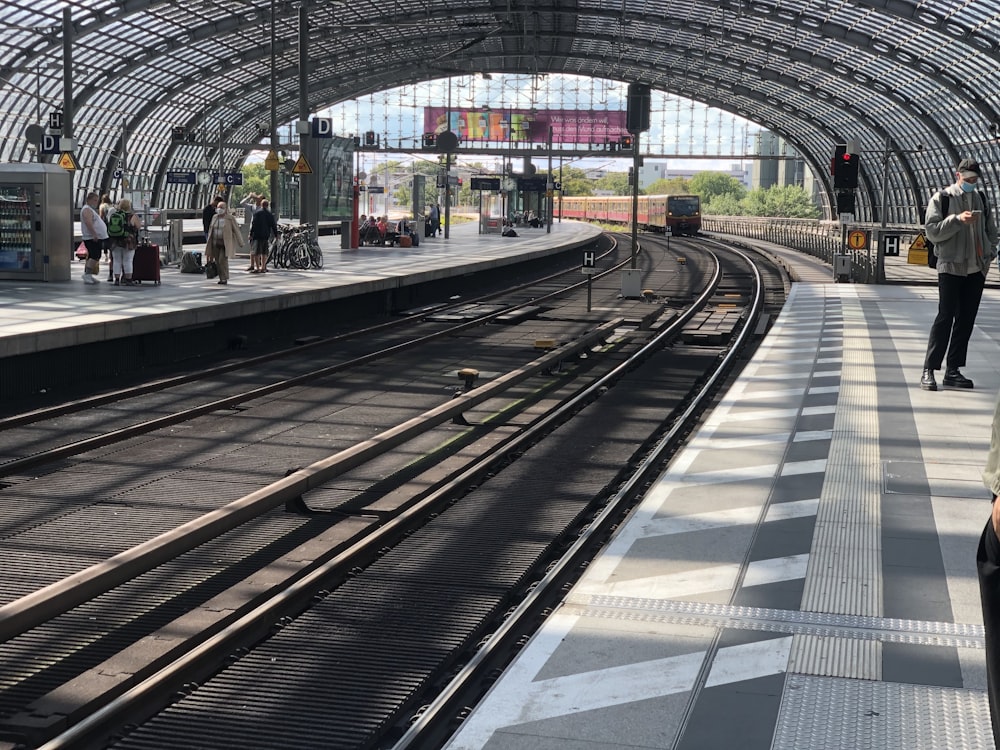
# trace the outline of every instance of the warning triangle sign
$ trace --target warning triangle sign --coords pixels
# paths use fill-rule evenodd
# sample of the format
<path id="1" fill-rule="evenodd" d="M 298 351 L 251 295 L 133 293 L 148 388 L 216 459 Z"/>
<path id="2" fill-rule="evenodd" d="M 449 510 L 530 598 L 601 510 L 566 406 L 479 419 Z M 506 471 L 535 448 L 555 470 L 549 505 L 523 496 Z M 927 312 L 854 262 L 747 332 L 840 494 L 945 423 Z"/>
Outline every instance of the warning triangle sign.
<path id="1" fill-rule="evenodd" d="M 71 171 L 77 170 L 79 166 L 72 153 L 67 151 L 62 153 L 58 161 L 58 165 L 64 169 Z"/>
<path id="2" fill-rule="evenodd" d="M 307 160 L 305 159 L 304 155 L 300 155 L 297 160 L 292 170 L 293 174 L 312 174 L 313 171 Z"/>
<path id="3" fill-rule="evenodd" d="M 924 233 L 920 233 L 916 238 L 910 245 L 910 250 L 920 251 L 924 251 L 928 250 L 926 237 Z"/>

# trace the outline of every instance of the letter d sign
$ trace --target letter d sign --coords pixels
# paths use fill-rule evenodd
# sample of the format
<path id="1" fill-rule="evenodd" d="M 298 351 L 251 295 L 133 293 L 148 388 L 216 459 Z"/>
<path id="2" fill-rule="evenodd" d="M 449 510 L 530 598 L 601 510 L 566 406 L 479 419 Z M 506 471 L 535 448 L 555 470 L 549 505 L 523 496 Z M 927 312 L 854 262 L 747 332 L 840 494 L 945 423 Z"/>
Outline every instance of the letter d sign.
<path id="1" fill-rule="evenodd" d="M 311 120 L 312 126 L 311 136 L 315 138 L 332 138 L 332 119 L 328 118 L 314 118 Z"/>

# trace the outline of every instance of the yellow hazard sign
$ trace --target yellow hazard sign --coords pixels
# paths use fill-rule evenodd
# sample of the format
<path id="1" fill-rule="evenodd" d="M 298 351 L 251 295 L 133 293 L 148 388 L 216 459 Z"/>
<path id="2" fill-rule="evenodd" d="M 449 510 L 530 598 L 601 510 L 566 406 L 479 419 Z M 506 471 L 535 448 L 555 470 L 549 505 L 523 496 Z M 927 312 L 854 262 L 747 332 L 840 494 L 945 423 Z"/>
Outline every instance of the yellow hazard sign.
<path id="1" fill-rule="evenodd" d="M 312 174 L 312 170 L 308 162 L 303 155 L 300 155 L 297 160 L 292 170 L 293 174 Z"/>
<path id="2" fill-rule="evenodd" d="M 868 244 L 868 232 L 860 230 L 853 230 L 848 233 L 848 239 L 847 241 L 848 247 L 854 250 L 862 250 L 866 248 Z"/>
<path id="3" fill-rule="evenodd" d="M 277 153 L 272 148 L 268 154 L 264 161 L 264 166 L 267 171 L 275 171 L 279 170 L 280 166 Z"/>
<path id="4" fill-rule="evenodd" d="M 920 233 L 910 245 L 907 254 L 907 264 L 924 265 L 928 265 L 929 245 L 924 233 Z"/>
<path id="5" fill-rule="evenodd" d="M 71 152 L 67 151 L 62 153 L 58 161 L 58 165 L 64 169 L 71 171 L 77 170 L 79 166 Z"/>

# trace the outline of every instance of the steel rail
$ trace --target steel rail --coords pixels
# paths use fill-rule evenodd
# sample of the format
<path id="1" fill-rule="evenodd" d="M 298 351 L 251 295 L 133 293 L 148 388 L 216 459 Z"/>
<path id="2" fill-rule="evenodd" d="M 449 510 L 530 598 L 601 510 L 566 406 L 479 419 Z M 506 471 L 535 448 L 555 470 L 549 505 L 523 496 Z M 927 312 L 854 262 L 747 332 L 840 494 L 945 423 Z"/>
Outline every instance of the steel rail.
<path id="1" fill-rule="evenodd" d="M 0 418 L 0 430 L 21 426 L 86 409 L 118 402 L 125 398 L 157 392 L 173 387 L 207 379 L 213 379 L 220 375 L 314 349 L 404 326 L 411 321 L 405 320 L 392 320 L 345 333 L 323 338 L 273 352 L 201 370 L 194 374 L 179 375 L 63 403 Z M 564 270 L 502 290 L 448 305 L 442 305 L 442 310 L 485 301 L 516 292 L 570 273 Z M 505 314 L 520 307 L 513 306 L 502 312 L 482 317 L 485 322 L 501 314 Z M 606 257 L 618 247 L 616 241 L 600 258 Z M 622 264 L 618 265 L 596 276 L 600 277 L 611 272 Z M 547 295 L 525 304 L 534 304 L 552 295 Z M 578 282 L 565 289 L 570 290 L 578 287 L 583 282 Z"/>
<path id="2" fill-rule="evenodd" d="M 350 360 L 279 381 L 231 396 L 225 397 L 173 413 L 20 458 L 0 463 L 0 477 L 13 475 L 44 464 L 117 443 L 123 440 L 187 421 L 221 409 L 229 408 L 254 399 L 270 395 L 307 382 L 351 369 L 419 346 L 430 341 L 449 336 L 484 324 L 520 308 L 530 306 L 567 293 L 588 283 L 581 281 L 526 302 L 489 313 L 451 327 L 402 342 Z M 214 370 L 201 371 L 197 376 L 180 376 L 184 382 L 235 369 L 240 366 L 227 366 Z M 607 275 L 623 264 L 618 264 L 597 276 Z M 140 387 L 139 394 L 154 390 Z M 261 361 L 273 356 L 262 355 Z M 96 402 L 87 405 L 94 406 Z"/>
<path id="3" fill-rule="evenodd" d="M 401 444 L 528 379 L 535 374 L 604 340 L 623 324 L 623 319 L 615 319 L 517 369 L 463 394 L 360 443 L 312 464 L 203 516 L 155 537 L 63 579 L 0 607 L 0 643 L 31 629 L 236 527 L 284 503 L 295 499 L 335 477 Z"/>
<path id="4" fill-rule="evenodd" d="M 436 699 L 422 709 L 391 749 L 396 750 L 425 747 L 425 734 L 433 730 L 434 726 L 455 715 L 460 698 L 468 693 L 469 686 L 481 678 L 481 671 L 502 651 L 520 638 L 529 619 L 534 617 L 575 569 L 589 557 L 589 551 L 620 513 L 621 506 L 630 501 L 658 468 L 680 434 L 687 429 L 693 418 L 711 396 L 717 383 L 728 370 L 753 332 L 754 326 L 748 322 L 742 329 L 735 343 L 686 408 L 604 507 L 559 560 L 548 569 L 543 577 L 494 632 L 485 641 Z M 733 250 L 749 264 L 754 275 L 755 289 L 749 318 L 754 321 L 759 316 L 763 303 L 763 287 L 759 270 L 747 255 L 737 250 Z"/>
<path id="5" fill-rule="evenodd" d="M 295 608 L 298 601 L 312 597 L 337 570 L 352 566 L 357 557 L 410 528 L 413 520 L 453 496 L 456 487 L 461 487 L 481 476 L 503 456 L 495 454 L 478 460 L 464 469 L 447 483 L 345 550 L 313 571 L 293 583 L 209 638 L 62 733 L 40 746 L 36 750 L 70 750 L 82 742 L 95 741 L 100 734 L 108 731 L 107 726 L 121 721 L 121 717 L 156 703 L 159 697 L 174 693 L 178 684 L 190 682 L 201 661 L 230 652 L 251 635 L 264 636 L 271 621 Z M 693 303 L 625 361 L 587 386 L 550 413 L 539 419 L 504 445 L 501 455 L 521 452 L 596 398 L 675 336 L 717 290 L 721 275 L 718 267 L 705 289 Z"/>

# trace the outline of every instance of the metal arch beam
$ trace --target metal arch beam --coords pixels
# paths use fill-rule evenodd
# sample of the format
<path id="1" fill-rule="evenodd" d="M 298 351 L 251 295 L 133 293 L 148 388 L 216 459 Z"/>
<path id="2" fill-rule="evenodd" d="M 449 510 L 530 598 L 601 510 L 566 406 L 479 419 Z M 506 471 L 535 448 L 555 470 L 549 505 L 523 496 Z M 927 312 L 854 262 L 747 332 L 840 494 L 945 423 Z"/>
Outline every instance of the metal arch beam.
<path id="1" fill-rule="evenodd" d="M 919 7 L 914 3 L 897 0 L 851 0 L 852 5 L 868 8 L 894 18 L 898 18 L 915 22 L 921 29 L 934 29 L 953 40 L 963 41 L 982 53 L 993 58 L 994 62 L 1000 63 L 1000 43 L 984 35 L 979 31 L 935 11 L 932 6 Z"/>
<path id="2" fill-rule="evenodd" d="M 853 36 L 856 44 L 863 47 L 872 38 L 844 28 L 827 23 L 824 28 L 826 34 L 840 38 L 849 39 Z M 195 27 L 187 30 L 188 35 L 197 38 L 205 38 L 218 33 L 220 29 L 218 24 L 204 24 L 199 27 Z M 572 13 L 556 8 L 538 8 L 536 12 L 558 16 L 569 15 L 575 18 L 578 14 Z M 153 3 L 145 2 L 137 2 L 131 4 L 130 10 L 138 11 L 144 8 L 152 7 Z M 617 13 L 607 12 L 588 13 L 589 17 L 617 17 Z M 250 22 L 240 24 L 232 23 L 228 27 L 234 30 L 255 26 Z M 752 7 L 743 11 L 748 15 L 755 15 L 765 18 L 769 18 L 771 14 L 761 13 L 755 13 Z M 654 19 L 648 16 L 632 14 L 635 18 L 644 19 L 648 23 L 653 23 Z M 286 40 L 282 40 L 282 45 L 286 51 L 291 44 Z M 162 54 L 162 49 L 148 56 L 149 59 Z M 609 36 L 604 38 L 610 43 L 615 43 L 617 40 Z M 84 97 L 94 88 L 85 90 Z M 815 66 L 815 57 L 811 62 L 804 61 Z M 833 70 L 832 63 L 825 69 Z M 632 40 L 632 44 L 636 45 L 638 40 Z M 474 12 L 475 8 L 469 8 L 470 12 Z M 588 37 L 600 40 L 601 37 Z M 715 27 L 708 26 L 707 28 L 714 29 Z M 419 17 L 414 13 L 413 18 Z"/>
<path id="3" fill-rule="evenodd" d="M 797 91 L 795 84 L 796 80 L 786 75 L 767 71 L 761 71 L 762 77 L 778 85 Z M 766 98 L 755 94 L 752 90 L 748 89 L 744 92 L 746 98 L 751 101 L 755 101 L 762 105 L 770 107 L 766 100 Z M 695 79 L 698 80 L 710 80 L 714 83 L 718 84 L 723 79 L 712 79 L 702 76 Z M 253 89 L 254 85 L 248 85 L 239 90 L 240 94 L 244 93 L 244 90 L 249 91 Z M 689 96 L 694 99 L 705 99 L 696 92 L 692 92 Z M 839 77 L 847 78 L 830 66 L 830 71 Z M 328 79 L 324 79 L 316 88 L 322 88 L 326 83 Z M 800 119 L 805 117 L 805 112 L 797 111 Z M 855 113 L 860 119 L 864 119 L 862 113 L 855 111 Z M 679 53 L 689 52 L 691 50 L 686 50 L 682 48 L 678 48 Z M 756 48 L 762 49 L 761 45 L 750 44 L 749 46 Z M 931 130 L 934 128 L 932 119 L 928 123 Z M 395 73 L 391 69 L 386 71 L 391 76 Z M 254 55 L 245 56 L 248 60 L 253 59 Z M 205 117 L 206 119 L 212 115 L 207 111 Z M 330 79 L 334 81 L 340 76 L 334 76 Z M 731 107 L 720 107 L 723 109 L 731 109 Z M 822 169 L 818 172 L 822 175 Z M 758 119 L 765 119 L 762 116 Z M 814 56 L 813 61 L 817 60 Z M 404 64 L 401 60 L 400 64 Z M 261 114 L 256 116 L 262 116 L 262 112 Z M 883 137 L 886 134 L 882 133 Z M 644 61 L 639 60 L 640 63 Z M 400 80 L 399 83 L 404 82 Z M 809 163 L 816 163 L 812 161 Z"/>
<path id="4" fill-rule="evenodd" d="M 134 9 L 131 12 L 137 12 L 144 8 L 150 8 L 159 3 L 139 2 L 127 2 L 123 7 Z M 922 120 L 926 122 L 928 121 L 935 122 L 932 118 L 923 111 L 921 111 L 915 114 Z M 520 59 L 527 59 L 532 56 L 527 52 L 521 55 L 513 56 L 511 59 L 515 60 Z M 900 7 L 904 7 L 912 12 L 914 7 L 910 4 L 904 3 L 893 3 Z M 766 106 L 766 101 L 758 96 L 756 99 L 751 99 L 751 101 L 757 101 Z M 745 8 L 743 12 L 747 12 L 753 10 L 750 8 Z M 860 38 L 867 39 L 871 39 L 868 37 L 861 34 Z M 212 31 L 217 33 L 217 27 L 213 27 Z M 941 85 L 942 81 L 938 78 L 937 84 Z M 546 11 L 539 8 L 539 13 L 543 13 Z M 242 28 L 244 24 L 240 24 L 237 28 Z M 612 75 L 608 75 L 609 78 L 617 77 Z M 157 54 L 163 54 L 162 49 Z M 763 14 L 769 17 L 771 14 Z M 206 24 L 203 28 L 209 28 Z M 520 38 L 512 36 L 509 38 Z M 649 65 L 648 61 L 644 64 Z M 245 24 L 249 26 L 253 24 Z M 885 2 L 883 5 L 888 5 Z M 401 66 L 404 63 L 400 62 Z M 564 16 L 568 14 L 563 13 Z M 615 14 L 616 18 L 617 14 Z"/>
<path id="5" fill-rule="evenodd" d="M 797 92 L 797 80 L 784 74 L 767 71 L 761 71 L 759 75 L 777 85 Z M 771 106 L 765 98 L 747 87 L 742 91 L 744 98 L 770 108 Z M 704 76 L 692 76 L 693 80 L 706 81 L 723 88 L 731 88 L 723 79 Z M 314 82 L 314 88 L 323 88 L 328 85 L 336 88 L 339 76 Z M 795 110 L 790 113 L 799 119 L 807 120 L 812 116 L 801 110 Z M 860 120 L 865 121 L 866 117 L 863 112 L 847 107 L 846 111 L 852 113 Z M 872 123 L 871 129 L 884 138 L 889 134 Z M 935 130 L 934 120 L 924 121 L 931 133 Z M 705 96 L 692 91 L 690 98 L 704 100 Z M 838 77 L 848 79 L 850 78 L 838 72 L 831 67 L 830 72 Z M 238 90 L 239 94 L 252 90 L 253 84 Z M 390 68 L 386 70 L 390 77 L 395 77 L 395 69 Z M 905 106 L 905 102 L 890 94 L 888 98 L 896 98 L 898 103 Z M 691 50 L 678 49 L 678 54 L 690 53 Z M 334 102 L 319 102 L 316 106 L 325 106 Z M 719 107 L 725 110 L 732 110 L 730 106 Z M 400 84 L 407 82 L 403 79 L 397 79 Z M 262 116 L 262 113 L 253 113 L 253 116 Z M 762 50 L 764 45 L 754 45 Z M 937 132 L 938 136 L 943 138 L 943 133 Z M 837 137 L 831 132 L 831 138 Z M 400 65 L 406 65 L 401 61 Z"/>

